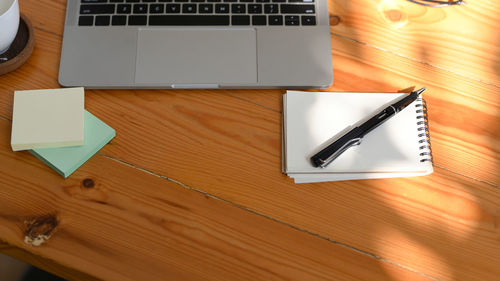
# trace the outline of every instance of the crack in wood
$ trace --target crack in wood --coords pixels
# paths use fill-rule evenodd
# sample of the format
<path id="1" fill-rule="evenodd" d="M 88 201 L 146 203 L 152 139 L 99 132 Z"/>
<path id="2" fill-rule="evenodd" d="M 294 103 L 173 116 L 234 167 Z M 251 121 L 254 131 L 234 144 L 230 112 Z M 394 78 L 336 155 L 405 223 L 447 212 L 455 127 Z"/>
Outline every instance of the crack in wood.
<path id="1" fill-rule="evenodd" d="M 361 254 L 365 255 L 380 261 L 388 263 L 403 269 L 420 275 L 435 281 L 442 281 L 437 278 L 409 267 L 405 266 L 363 250 L 358 249 L 342 242 L 334 240 L 330 238 L 317 233 L 312 232 L 306 229 L 301 228 L 286 222 L 267 215 L 225 199 L 185 184 L 167 177 L 161 175 L 154 172 L 116 158 L 102 154 L 99 155 L 122 164 L 160 178 L 177 184 L 185 188 L 199 193 L 207 198 L 212 198 L 235 207 L 265 218 L 275 222 L 286 226 L 301 232 L 303 232 L 316 237 L 338 245 Z"/>

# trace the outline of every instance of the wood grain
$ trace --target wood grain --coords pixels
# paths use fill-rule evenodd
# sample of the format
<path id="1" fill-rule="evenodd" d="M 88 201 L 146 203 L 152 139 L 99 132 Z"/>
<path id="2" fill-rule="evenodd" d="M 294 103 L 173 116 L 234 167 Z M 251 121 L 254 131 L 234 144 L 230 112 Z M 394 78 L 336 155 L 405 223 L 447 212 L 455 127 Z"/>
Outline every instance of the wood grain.
<path id="1" fill-rule="evenodd" d="M 0 236 L 11 245 L 78 271 L 87 272 L 103 280 L 351 280 L 389 279 L 389 274 L 404 276 L 405 280 L 430 280 L 424 276 L 378 260 L 345 247 L 292 228 L 234 206 L 210 196 L 184 187 L 172 182 L 102 156 L 93 157 L 68 180 L 64 180 L 28 153 L 11 153 L 8 148 L 8 137 L 2 132 L 9 131 L 10 122 L 0 120 L 0 160 L 5 167 L 0 177 L 2 204 L 0 208 Z M 58 222 L 50 239 L 39 247 L 29 246 L 22 241 L 26 232 L 25 220 L 37 220 L 48 215 L 55 217 Z M 2 247 L 0 251 L 10 254 L 19 250 L 12 251 L 10 247 Z M 79 274 L 69 279 L 81 279 Z M 23 176 L 28 170 L 31 176 Z"/>
<path id="2" fill-rule="evenodd" d="M 425 42 L 437 53 L 429 60 L 388 49 L 384 29 L 394 28 L 380 23 L 365 25 L 361 20 L 376 1 L 354 1 L 358 8 L 346 9 L 347 2 L 334 1 L 334 12 L 346 10 L 338 26 L 332 27 L 332 37 L 335 83 L 330 91 L 394 92 L 413 86 L 426 86 L 436 173 L 427 177 L 303 185 L 293 185 L 290 179 L 280 173 L 280 139 L 281 91 L 262 90 L 190 91 L 97 91 L 86 91 L 86 108 L 118 131 L 116 139 L 66 182 L 28 154 L 13 154 L 8 148 L 9 125 L 4 124 L 0 163 L 8 168 L 5 176 L 0 175 L 0 190 L 7 199 L 0 204 L 0 215 L 25 216 L 43 215 L 48 211 L 59 214 L 63 231 L 56 232 L 45 248 L 27 248 L 21 241 L 19 221 L 6 223 L 6 228 L 0 228 L 0 238 L 41 258 L 53 259 L 64 266 L 110 280 L 124 278 L 121 273 L 132 279 L 156 278 L 150 271 L 196 279 L 247 279 L 249 272 L 267 280 L 271 275 L 306 280 L 327 278 L 381 280 L 410 280 L 422 278 L 445 280 L 495 280 L 500 274 L 499 218 L 500 214 L 499 142 L 499 90 L 493 83 L 477 81 L 476 74 L 493 82 L 498 60 L 493 59 L 491 67 L 481 62 L 485 50 L 478 48 L 477 59 L 449 72 L 450 58 L 432 37 Z M 65 1 L 24 1 L 20 5 L 36 27 L 37 44 L 30 60 L 14 73 L 0 77 L 0 122 L 8 122 L 12 113 L 12 90 L 58 87 L 57 78 Z M 173 246 L 155 236 L 154 241 L 163 241 L 157 250 L 147 235 L 164 234 L 167 228 L 181 231 L 169 233 L 169 239 L 186 242 Z M 213 263 L 193 256 L 197 250 L 204 257 L 216 252 L 223 265 L 235 269 L 230 274 Z M 79 188 L 85 178 L 92 178 L 105 192 L 88 192 Z M 185 191 L 177 194 L 178 187 L 165 178 L 220 199 L 207 201 L 201 194 Z M 76 241 L 76 250 L 89 255 L 77 260 L 61 252 Z M 111 251 L 117 261 L 106 268 L 91 262 L 109 257 Z M 162 200 L 179 205 L 189 205 L 192 213 L 177 213 L 175 208 Z M 289 259 L 299 255 L 300 271 L 289 270 Z M 288 249 L 287 255 L 270 256 L 266 249 Z M 249 254 L 240 250 L 250 248 L 242 238 L 255 242 L 256 251 Z M 322 263 L 317 276 L 307 270 L 314 267 L 308 260 Z M 152 264 L 135 263 L 134 250 Z M 416 23 L 422 31 L 433 27 L 434 21 Z M 346 246 L 341 252 L 334 247 L 324 241 L 334 241 Z M 141 241 L 152 254 L 147 253 L 130 241 Z M 481 40 L 464 38 L 466 44 L 484 45 Z M 175 224 L 158 220 L 157 211 L 161 218 L 173 216 Z M 212 224 L 232 231 L 226 234 L 213 229 Z M 94 245 L 86 251 L 79 240 Z M 459 39 L 444 41 L 454 47 Z M 489 20 L 483 25 L 497 25 Z M 365 45 L 365 38 L 375 38 Z M 372 27 L 374 35 L 367 34 Z M 217 242 L 226 239 L 227 244 Z"/>
<path id="3" fill-rule="evenodd" d="M 96 281 L 101 280 L 84 273 L 62 265 L 56 261 L 48 259 L 32 253 L 28 250 L 16 247 L 11 246 L 6 243 L 0 242 L 0 252 L 15 258 L 23 261 L 29 264 L 33 265 L 46 271 L 55 273 L 59 276 L 68 280 L 91 281 Z"/>
<path id="4" fill-rule="evenodd" d="M 497 172 L 500 165 L 499 151 L 500 119 L 500 93 L 497 87 L 476 82 L 472 79 L 464 78 L 457 79 L 456 75 L 424 64 L 416 63 L 410 60 L 398 60 L 395 55 L 364 46 L 355 46 L 351 41 L 341 38 L 335 37 L 334 59 L 337 65 L 337 76 L 342 83 L 337 83 L 336 87 L 342 90 L 357 88 L 361 91 L 367 91 L 371 88 L 377 87 L 390 92 L 395 92 L 410 85 L 427 87 L 428 89 L 423 95 L 427 102 L 432 143 L 435 164 L 470 177 L 484 180 L 496 186 L 500 185 L 500 177 Z M 366 53 L 366 58 L 359 58 L 358 53 Z M 354 86 L 359 83 L 363 86 Z"/>
<path id="5" fill-rule="evenodd" d="M 486 181 L 496 185 L 500 185 L 500 177 L 495 171 L 500 164 L 498 153 L 499 144 L 495 137 L 500 134 L 498 125 L 500 97 L 498 87 L 476 83 L 471 79 L 464 78 L 456 79 L 456 75 L 427 65 L 404 59 L 399 60 L 398 56 L 362 45 L 340 37 L 334 37 L 331 44 L 334 46 L 335 86 L 328 90 L 347 91 L 381 91 L 394 92 L 412 85 L 426 85 L 429 89 L 425 94 L 428 100 L 431 119 L 431 133 L 435 154 L 436 164 L 468 176 Z M 61 46 L 60 37 L 38 30 L 39 35 L 50 40 L 42 43 L 43 55 L 39 56 L 37 52 L 33 56 L 33 67 L 41 72 L 49 70 L 53 73 L 57 73 L 59 57 L 57 46 Z M 255 103 L 276 111 L 281 111 L 280 96 L 277 91 L 243 91 L 220 91 L 224 95 L 228 95 Z M 16 89 L 29 89 L 40 87 L 32 81 L 18 80 L 6 79 L 9 86 Z M 4 110 L 4 117 L 11 118 L 11 101 L 7 95 L 0 105 Z M 56 79 L 47 79 L 47 87 L 58 87 Z M 33 13 L 34 22 L 40 22 L 42 16 Z M 59 20 L 64 21 L 62 12 Z M 367 54 L 365 58 L 358 54 Z M 53 54 L 47 52 L 50 48 Z M 429 75 L 433 80 L 428 80 Z M 32 73 L 25 74 L 33 76 Z"/>
<path id="6" fill-rule="evenodd" d="M 498 258 L 500 250 L 497 240 L 499 231 L 495 230 L 496 214 L 499 209 L 500 191 L 494 188 L 440 169 L 433 175 L 423 178 L 339 183 L 295 186 L 279 172 L 279 114 L 238 101 L 226 102 L 227 98 L 212 93 L 156 96 L 147 92 L 136 95 L 120 94 L 120 100 L 114 104 L 113 92 L 106 95 L 99 91 L 86 97 L 94 106 L 92 110 L 106 116 L 108 122 L 122 128 L 122 135 L 117 138 L 106 154 L 149 169 L 155 172 L 299 227 L 389 259 L 445 280 L 451 277 L 434 266 L 439 258 L 469 280 L 476 278 L 484 279 L 487 275 L 478 277 L 478 273 L 460 269 L 459 265 L 465 262 L 472 265 L 487 266 L 492 276 L 498 274 L 494 260 Z M 463 227 L 465 222 L 465 233 L 472 232 L 476 240 L 459 245 L 464 252 L 470 250 L 469 256 L 454 256 L 458 248 L 438 242 L 443 237 L 460 240 L 460 234 L 447 233 L 439 228 L 438 224 L 449 224 L 455 231 Z M 406 239 L 394 239 L 389 235 L 372 235 L 373 231 L 386 227 L 398 234 L 403 228 L 438 251 L 440 257 L 426 255 L 424 246 Z M 415 199 L 407 193 L 415 195 L 413 190 L 418 190 L 422 197 L 415 207 L 410 207 Z M 377 247 L 378 243 L 385 244 L 390 243 L 392 249 L 398 249 L 390 253 Z M 158 138 L 152 139 L 147 136 L 149 131 L 166 132 Z M 459 204 L 442 209 L 442 200 L 450 200 Z M 129 113 L 119 116 L 127 122 L 117 122 L 112 115 L 125 111 Z M 461 216 L 465 213 L 464 206 L 474 215 L 464 222 Z M 409 218 L 414 216 L 421 217 L 408 225 L 403 218 Z M 394 209 L 389 202 L 404 201 Z M 435 200 L 427 201 L 436 193 L 441 194 Z M 492 197 L 493 205 L 482 203 Z M 481 226 L 477 225 L 486 217 L 488 222 Z M 110 105 L 104 110 L 99 107 L 103 104 Z M 429 208 L 437 211 L 429 214 Z"/>
<path id="7" fill-rule="evenodd" d="M 431 8 L 417 5 L 408 1 L 390 0 L 361 0 L 341 1 L 329 0 L 330 14 L 339 16 L 341 20 L 339 24 L 331 28 L 333 33 L 394 53 L 409 59 L 438 67 L 457 74 L 500 87 L 500 22 L 497 17 L 500 10 L 500 2 L 493 0 L 467 0 L 467 5 L 441 8 Z"/>

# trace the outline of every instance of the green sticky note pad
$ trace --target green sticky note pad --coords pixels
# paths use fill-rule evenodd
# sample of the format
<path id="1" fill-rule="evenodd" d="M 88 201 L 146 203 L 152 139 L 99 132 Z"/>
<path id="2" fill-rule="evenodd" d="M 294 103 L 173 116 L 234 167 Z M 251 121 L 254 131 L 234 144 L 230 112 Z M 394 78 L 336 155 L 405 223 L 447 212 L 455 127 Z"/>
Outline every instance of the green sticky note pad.
<path id="1" fill-rule="evenodd" d="M 115 130 L 87 111 L 84 111 L 84 145 L 79 146 L 52 148 L 42 148 L 29 150 L 32 154 L 66 178 L 96 153 L 116 135 Z"/>

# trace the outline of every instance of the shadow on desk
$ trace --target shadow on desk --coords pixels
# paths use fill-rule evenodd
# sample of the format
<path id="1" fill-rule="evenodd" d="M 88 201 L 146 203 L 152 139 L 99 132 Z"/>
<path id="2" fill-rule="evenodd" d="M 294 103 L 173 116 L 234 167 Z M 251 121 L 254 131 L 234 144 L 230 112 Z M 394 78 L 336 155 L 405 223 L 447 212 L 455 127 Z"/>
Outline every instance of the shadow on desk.
<path id="1" fill-rule="evenodd" d="M 403 244 L 413 249 L 409 252 L 419 254 L 414 256 L 394 252 L 394 248 L 382 241 L 372 239 L 363 244 L 364 248 L 386 259 L 405 265 L 410 269 L 441 280 L 495 280 L 486 270 L 495 268 L 495 258 L 498 254 L 480 241 L 492 233 L 496 233 L 496 203 L 491 202 L 488 194 L 498 181 L 498 177 L 487 182 L 489 186 L 480 186 L 480 182 L 470 176 L 473 172 L 452 168 L 477 167 L 487 170 L 500 171 L 499 166 L 489 165 L 481 157 L 459 160 L 471 162 L 464 164 L 450 163 L 458 159 L 452 152 L 460 153 L 460 149 L 451 148 L 452 142 L 444 144 L 450 148 L 444 148 L 443 141 L 439 140 L 436 169 L 445 176 L 441 178 L 430 176 L 428 181 L 423 182 L 421 190 L 411 190 L 401 186 L 400 193 L 413 200 L 414 206 L 399 204 L 397 200 L 384 198 L 376 189 L 366 188 L 362 190 L 374 203 L 367 207 L 374 207 L 373 216 L 392 218 L 384 224 L 367 222 L 364 232 L 371 233 L 371 237 L 388 237 L 396 243 Z M 432 39 L 417 37 L 430 30 L 434 22 L 429 21 L 429 27 L 424 24 L 426 19 L 421 13 L 415 22 L 400 10 L 397 5 L 407 5 L 402 1 L 376 0 L 382 12 L 372 9 L 374 17 L 365 22 L 358 10 L 374 8 L 368 4 L 361 8 L 362 1 L 331 1 L 330 15 L 341 14 L 340 25 L 331 27 L 334 53 L 339 57 L 354 57 L 357 64 L 362 64 L 364 70 L 393 63 L 390 69 L 402 82 L 412 81 L 432 86 L 435 90 L 427 95 L 430 111 L 429 117 L 431 131 L 435 117 L 437 138 L 442 137 L 444 128 L 451 128 L 461 121 L 456 119 L 462 109 L 468 107 L 477 111 L 476 123 L 483 122 L 480 127 L 469 121 L 466 125 L 471 133 L 480 136 L 478 146 L 495 147 L 499 131 L 494 112 L 484 113 L 469 104 L 475 99 L 484 98 L 480 106 L 491 106 L 498 102 L 498 98 L 478 95 L 470 85 L 480 79 L 477 85 L 482 87 L 488 84 L 498 86 L 500 81 L 499 50 L 492 41 L 500 42 L 500 36 L 480 29 L 484 24 L 477 19 L 477 26 L 461 26 L 465 30 L 476 30 L 475 38 L 479 38 L 491 55 L 488 61 L 477 55 L 472 62 L 464 62 L 467 56 L 453 57 L 453 48 L 444 53 L 440 45 L 450 33 Z M 349 76 L 349 79 L 336 80 L 336 87 L 342 89 L 355 88 L 359 91 L 371 92 L 374 87 L 391 89 L 396 84 L 375 73 L 367 79 L 362 74 Z M 470 16 L 477 10 L 488 6 L 477 4 L 466 9 L 433 9 L 417 8 L 431 15 L 430 19 L 448 27 L 455 18 Z M 470 42 L 462 33 L 451 33 L 458 36 L 446 45 L 459 47 L 461 42 Z M 455 186 L 447 186 L 454 176 L 471 181 Z M 427 214 L 421 213 L 412 217 L 413 207 L 429 210 Z M 453 87 L 455 95 L 444 95 L 448 86 Z M 376 45 L 388 50 L 374 52 L 370 45 Z M 458 142 L 470 143 L 471 138 L 457 137 Z M 387 280 L 400 280 L 387 270 Z M 407 49 L 398 42 L 408 41 L 412 47 Z M 460 87 L 450 82 L 457 78 L 461 79 Z M 339 74 L 343 72 L 342 66 L 333 64 Z M 401 57 L 401 64 L 390 60 Z M 382 39 L 373 38 L 377 31 Z M 346 244 L 355 245 L 354 238 Z M 479 269 L 475 275 L 471 268 Z M 446 170 L 452 165 L 451 174 Z M 447 18 L 447 14 L 453 14 L 453 18 Z M 488 238 L 492 246 L 494 238 Z M 434 188 L 440 185 L 447 188 Z M 426 258 L 433 261 L 431 265 Z M 475 23 L 469 20 L 468 24 Z"/>
<path id="2" fill-rule="evenodd" d="M 0 254 L 0 272 L 1 280 L 6 281 L 66 281 L 66 280 L 27 264 L 5 255 Z"/>

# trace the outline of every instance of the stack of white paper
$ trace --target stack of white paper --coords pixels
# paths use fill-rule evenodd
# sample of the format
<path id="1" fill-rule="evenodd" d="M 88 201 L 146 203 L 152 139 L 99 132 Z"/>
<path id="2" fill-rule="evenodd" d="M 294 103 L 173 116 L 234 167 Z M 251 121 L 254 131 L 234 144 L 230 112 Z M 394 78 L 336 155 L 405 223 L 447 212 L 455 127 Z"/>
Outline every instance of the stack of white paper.
<path id="1" fill-rule="evenodd" d="M 289 91 L 283 97 L 283 171 L 299 183 L 395 177 L 404 177 L 425 175 L 433 172 L 432 159 L 430 152 L 430 143 L 424 129 L 427 124 L 425 120 L 421 98 L 364 137 L 361 144 L 350 148 L 341 155 L 325 168 L 314 168 L 310 162 L 310 157 L 347 131 L 352 126 L 364 121 L 374 113 L 406 94 L 351 93 L 307 92 Z"/>

